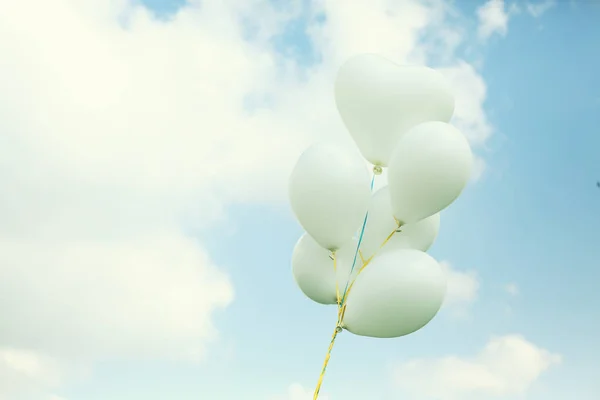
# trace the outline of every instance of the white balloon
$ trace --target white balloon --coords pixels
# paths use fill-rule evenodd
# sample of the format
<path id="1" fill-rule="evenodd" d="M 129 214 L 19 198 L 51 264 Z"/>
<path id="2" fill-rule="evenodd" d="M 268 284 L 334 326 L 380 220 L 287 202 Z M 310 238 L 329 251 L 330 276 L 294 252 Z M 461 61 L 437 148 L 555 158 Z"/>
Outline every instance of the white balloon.
<path id="1" fill-rule="evenodd" d="M 379 255 L 390 250 L 411 248 L 426 252 L 434 242 L 439 232 L 440 220 L 440 215 L 436 214 L 420 221 L 402 226 L 400 232 L 396 232 L 382 249 L 381 246 L 387 237 L 397 228 L 397 224 L 394 218 L 391 204 L 389 187 L 385 186 L 379 190 L 373 195 L 369 209 L 368 219 L 360 249 L 363 257 L 366 260 L 376 253 Z"/>
<path id="2" fill-rule="evenodd" d="M 368 206 L 371 194 L 369 173 L 360 155 L 354 150 L 330 144 L 320 143 L 310 147 L 300 157 L 290 177 L 289 195 L 292 208 L 301 225 L 324 249 L 337 250 L 350 241 L 355 233 L 362 225 Z"/>
<path id="3" fill-rule="evenodd" d="M 348 295 L 344 321 L 344 328 L 357 335 L 381 338 L 390 338 L 404 336 L 419 330 L 432 320 L 441 307 L 446 293 L 447 277 L 440 265 L 429 254 L 413 249 L 402 249 L 388 252 L 374 259 L 357 278 L 355 283 Z"/>
<path id="4" fill-rule="evenodd" d="M 359 258 L 351 275 L 352 266 L 358 240 L 353 240 L 336 252 L 336 267 L 334 272 L 334 263 L 330 256 L 330 252 L 322 247 L 308 234 L 304 234 L 297 243 L 294 249 L 292 257 L 292 272 L 297 285 L 308 298 L 320 304 L 337 304 L 336 279 L 341 297 L 347 283 L 357 275 L 362 265 Z"/>
<path id="5" fill-rule="evenodd" d="M 439 122 L 426 122 L 415 127 L 402 137 L 393 153 L 388 170 L 388 178 L 392 208 L 395 217 L 404 224 L 416 222 L 441 211 L 453 202 L 460 194 L 466 185 L 470 177 L 473 161 L 473 157 L 468 141 L 461 132 L 450 124 Z"/>
<path id="6" fill-rule="evenodd" d="M 423 66 L 400 66 L 385 58 L 372 54 L 362 54 L 349 59 L 339 70 L 335 84 L 335 98 L 337 107 L 343 121 L 365 158 L 374 165 L 387 166 L 392 152 L 398 140 L 407 130 L 420 123 L 428 121 L 436 121 L 449 122 L 454 111 L 454 96 L 449 84 L 439 72 Z"/>

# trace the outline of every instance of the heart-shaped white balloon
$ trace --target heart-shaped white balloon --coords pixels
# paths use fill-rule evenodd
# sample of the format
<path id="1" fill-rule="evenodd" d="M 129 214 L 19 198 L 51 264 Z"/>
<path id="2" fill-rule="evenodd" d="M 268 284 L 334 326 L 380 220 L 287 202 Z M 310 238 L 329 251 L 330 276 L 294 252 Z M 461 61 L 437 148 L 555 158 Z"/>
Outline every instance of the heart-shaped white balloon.
<path id="1" fill-rule="evenodd" d="M 432 320 L 441 307 L 446 293 L 447 277 L 440 265 L 429 254 L 413 249 L 402 249 L 388 252 L 377 257 L 358 276 L 354 285 L 348 295 L 343 327 L 356 335 L 382 338 L 390 338 L 404 336 L 419 330 Z"/>
<path id="2" fill-rule="evenodd" d="M 348 282 L 356 276 L 362 265 L 358 258 L 353 271 L 352 267 L 358 240 L 353 240 L 335 253 L 336 267 L 334 271 L 334 262 L 329 251 L 323 248 L 308 234 L 304 234 L 297 243 L 294 249 L 292 257 L 292 272 L 297 285 L 308 298 L 320 304 L 337 304 L 336 280 L 341 297 Z"/>
<path id="3" fill-rule="evenodd" d="M 335 84 L 335 100 L 341 117 L 364 157 L 374 165 L 387 166 L 389 162 L 391 153 L 399 139 L 404 133 L 417 124 L 428 121 L 436 121 L 449 122 L 454 111 L 455 99 L 449 84 L 439 72 L 423 66 L 400 66 L 385 58 L 374 54 L 363 54 L 351 58 L 339 70 Z"/>

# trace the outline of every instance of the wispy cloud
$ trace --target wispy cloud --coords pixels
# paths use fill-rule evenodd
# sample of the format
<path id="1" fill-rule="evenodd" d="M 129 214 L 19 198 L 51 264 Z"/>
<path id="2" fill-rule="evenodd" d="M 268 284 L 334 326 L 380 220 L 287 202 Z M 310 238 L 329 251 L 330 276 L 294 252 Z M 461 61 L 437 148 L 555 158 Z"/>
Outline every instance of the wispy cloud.
<path id="1" fill-rule="evenodd" d="M 510 283 L 505 286 L 505 288 L 506 292 L 513 297 L 518 295 L 519 293 L 519 289 L 517 284 L 515 283 Z"/>
<path id="2" fill-rule="evenodd" d="M 461 316 L 465 316 L 468 312 L 471 305 L 476 301 L 479 292 L 480 284 L 477 274 L 473 271 L 462 271 L 454 269 L 449 263 L 444 261 L 440 263 L 446 272 L 448 277 L 448 283 L 446 297 L 444 301 L 444 308 L 448 308 L 453 315 Z"/>
<path id="3" fill-rule="evenodd" d="M 494 34 L 498 34 L 502 36 L 506 35 L 508 31 L 508 27 L 509 15 L 506 10 L 504 0 L 489 0 L 477 9 L 477 14 L 479 21 L 478 34 L 482 39 L 486 39 Z"/>
<path id="4" fill-rule="evenodd" d="M 555 6 L 556 6 L 556 0 L 547 0 L 542 2 L 532 3 L 526 3 L 526 10 L 529 14 L 535 18 L 537 18 L 541 16 Z"/>
<path id="5" fill-rule="evenodd" d="M 525 394 L 530 387 L 545 371 L 561 362 L 561 356 L 539 347 L 519 335 L 493 337 L 479 353 L 471 357 L 448 356 L 434 359 L 417 359 L 404 362 L 394 370 L 394 378 L 397 388 L 416 398 L 433 398 L 441 400 L 473 400 L 492 397 L 499 398 Z"/>

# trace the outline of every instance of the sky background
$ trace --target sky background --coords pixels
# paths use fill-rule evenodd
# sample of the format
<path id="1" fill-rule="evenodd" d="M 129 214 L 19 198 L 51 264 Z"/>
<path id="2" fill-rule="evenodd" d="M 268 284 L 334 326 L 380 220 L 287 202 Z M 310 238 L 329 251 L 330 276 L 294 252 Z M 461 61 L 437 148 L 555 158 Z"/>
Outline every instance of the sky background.
<path id="1" fill-rule="evenodd" d="M 332 91 L 336 70 L 352 54 L 374 51 L 396 61 L 437 67 L 451 80 L 458 98 L 453 123 L 467 135 L 477 157 L 476 175 L 461 197 L 442 213 L 440 234 L 430 253 L 450 269 L 449 299 L 438 316 L 421 331 L 403 338 L 380 340 L 342 334 L 338 339 L 322 391 L 323 399 L 424 400 L 592 400 L 600 398 L 600 366 L 599 261 L 600 189 L 599 126 L 600 7 L 591 1 L 504 1 L 332 0 L 210 0 L 185 2 L 178 0 L 0 0 L 0 267 L 0 400 L 145 400 L 186 399 L 310 400 L 335 321 L 335 308 L 312 304 L 296 287 L 290 271 L 291 252 L 302 231 L 287 205 L 286 180 L 300 152 L 316 140 L 329 139 L 351 142 L 336 111 Z"/>

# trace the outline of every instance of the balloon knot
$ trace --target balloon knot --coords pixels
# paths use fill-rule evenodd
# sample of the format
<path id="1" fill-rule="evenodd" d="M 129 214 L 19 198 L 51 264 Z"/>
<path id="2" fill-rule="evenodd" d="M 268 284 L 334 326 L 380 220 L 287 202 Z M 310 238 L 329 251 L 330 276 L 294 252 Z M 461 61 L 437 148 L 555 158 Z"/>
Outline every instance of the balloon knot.
<path id="1" fill-rule="evenodd" d="M 382 167 L 379 165 L 375 165 L 373 168 L 373 173 L 376 175 L 381 175 L 383 171 Z"/>

